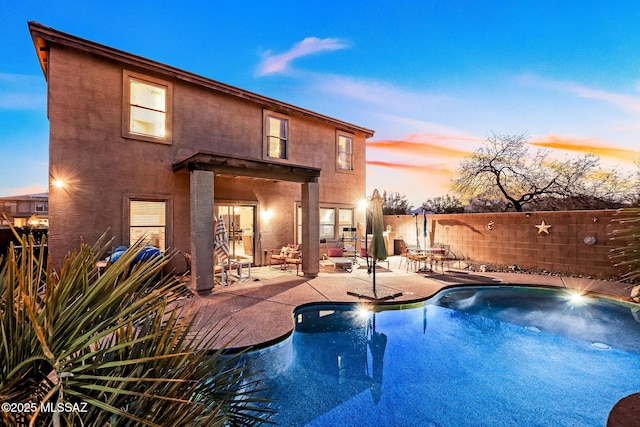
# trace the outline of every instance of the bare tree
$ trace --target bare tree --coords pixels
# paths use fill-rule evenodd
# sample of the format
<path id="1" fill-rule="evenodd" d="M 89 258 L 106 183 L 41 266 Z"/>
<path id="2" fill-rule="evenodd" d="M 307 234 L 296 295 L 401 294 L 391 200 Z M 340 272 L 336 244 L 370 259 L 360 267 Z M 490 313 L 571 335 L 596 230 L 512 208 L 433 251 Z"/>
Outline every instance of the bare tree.
<path id="1" fill-rule="evenodd" d="M 453 180 L 453 189 L 465 199 L 472 200 L 480 200 L 490 204 L 502 199 L 503 211 L 514 210 L 520 212 L 525 205 L 553 201 L 558 202 L 571 200 L 574 208 L 588 209 L 592 206 L 609 207 L 626 203 L 633 192 L 634 179 L 615 171 L 604 171 L 599 168 L 599 157 L 592 154 L 588 154 L 563 161 L 551 158 L 548 150 L 539 150 L 531 154 L 527 145 L 527 138 L 526 134 L 512 135 L 492 134 L 481 148 L 462 161 L 457 171 L 458 176 Z M 575 207 L 581 200 L 583 206 Z"/>

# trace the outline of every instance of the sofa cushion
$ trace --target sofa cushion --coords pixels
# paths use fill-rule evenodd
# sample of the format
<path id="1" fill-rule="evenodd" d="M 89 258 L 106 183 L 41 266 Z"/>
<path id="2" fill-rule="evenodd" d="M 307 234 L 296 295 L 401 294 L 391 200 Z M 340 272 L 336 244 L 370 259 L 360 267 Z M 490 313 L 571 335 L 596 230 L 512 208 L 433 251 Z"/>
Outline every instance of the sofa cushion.
<path id="1" fill-rule="evenodd" d="M 330 257 L 341 257 L 343 256 L 343 252 L 342 248 L 327 248 L 327 255 Z"/>

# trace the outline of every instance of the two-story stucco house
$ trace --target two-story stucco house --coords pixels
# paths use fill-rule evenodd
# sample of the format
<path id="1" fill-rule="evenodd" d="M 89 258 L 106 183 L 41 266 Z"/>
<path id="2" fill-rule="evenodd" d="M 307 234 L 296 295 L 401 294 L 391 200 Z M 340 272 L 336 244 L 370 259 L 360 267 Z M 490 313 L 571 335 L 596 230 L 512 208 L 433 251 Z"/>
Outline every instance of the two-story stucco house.
<path id="1" fill-rule="evenodd" d="M 49 250 L 55 264 L 82 241 L 91 243 L 106 231 L 116 245 L 127 245 L 144 234 L 161 250 L 177 249 L 191 254 L 196 289 L 207 292 L 213 285 L 213 255 L 214 217 L 222 216 L 229 232 L 231 250 L 258 265 L 265 264 L 265 251 L 291 243 L 302 243 L 304 273 L 312 277 L 319 272 L 320 240 L 339 237 L 343 227 L 362 227 L 365 213 L 356 206 L 365 196 L 365 140 L 374 135 L 371 130 L 231 86 L 204 77 L 30 22 L 29 28 L 48 87 L 48 115 L 50 126 Z"/>
<path id="2" fill-rule="evenodd" d="M 42 227 L 46 228 L 48 225 L 48 193 L 37 193 L 30 194 L 4 197 L 0 198 L 0 227 L 11 225 L 18 227 L 30 226 L 35 227 Z"/>

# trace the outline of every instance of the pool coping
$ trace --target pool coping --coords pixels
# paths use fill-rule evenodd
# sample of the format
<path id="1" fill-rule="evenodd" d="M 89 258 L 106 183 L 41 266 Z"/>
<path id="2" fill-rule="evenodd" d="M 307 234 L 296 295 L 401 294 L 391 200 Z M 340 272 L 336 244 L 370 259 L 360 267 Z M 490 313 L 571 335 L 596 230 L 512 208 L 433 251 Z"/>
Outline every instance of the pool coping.
<path id="1" fill-rule="evenodd" d="M 312 304 L 350 304 L 359 302 L 384 306 L 416 304 L 426 301 L 444 289 L 472 286 L 538 286 L 554 288 L 566 288 L 625 301 L 629 301 L 631 284 L 626 283 L 580 278 L 509 273 L 479 273 L 457 270 L 442 274 L 408 272 L 400 269 L 391 269 L 384 273 L 377 274 L 377 282 L 402 292 L 402 296 L 392 300 L 377 302 L 358 298 L 347 293 L 352 288 L 372 283 L 366 271 L 355 269 L 351 272 L 322 273 L 313 278 L 286 275 L 257 282 L 241 282 L 226 286 L 224 290 L 216 287 L 212 293 L 205 295 L 195 295 L 187 300 L 196 308 L 198 318 L 195 325 L 197 331 L 210 329 L 211 323 L 228 322 L 224 341 L 214 342 L 217 348 L 226 347 L 225 352 L 232 353 L 267 347 L 283 341 L 292 334 L 294 326 L 293 315 L 296 309 Z M 228 336 L 234 336 L 230 344 Z M 464 284 L 465 280 L 472 282 Z"/>

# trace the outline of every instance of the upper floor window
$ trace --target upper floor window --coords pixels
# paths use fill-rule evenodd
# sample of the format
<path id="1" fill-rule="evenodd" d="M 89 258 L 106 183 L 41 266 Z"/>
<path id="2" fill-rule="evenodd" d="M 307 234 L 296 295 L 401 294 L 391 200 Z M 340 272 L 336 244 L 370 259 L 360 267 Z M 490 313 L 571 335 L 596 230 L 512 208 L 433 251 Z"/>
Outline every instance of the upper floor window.
<path id="1" fill-rule="evenodd" d="M 288 119 L 270 114 L 267 114 L 265 118 L 266 148 L 267 157 L 271 158 L 284 159 L 288 159 Z"/>
<path id="2" fill-rule="evenodd" d="M 166 88 L 131 79 L 130 84 L 130 126 L 129 130 L 131 133 L 150 136 L 164 139 L 166 131 L 165 125 L 166 115 Z"/>
<path id="3" fill-rule="evenodd" d="M 124 87 L 123 124 L 123 134 L 127 137 L 152 141 L 170 143 L 171 103 L 172 87 L 169 83 L 137 74 L 125 72 Z"/>
<path id="4" fill-rule="evenodd" d="M 338 134 L 337 149 L 337 170 L 353 170 L 353 137 L 341 134 Z"/>
<path id="5" fill-rule="evenodd" d="M 42 202 L 35 202 L 35 211 L 38 212 L 48 212 L 48 202 L 40 201 Z"/>

